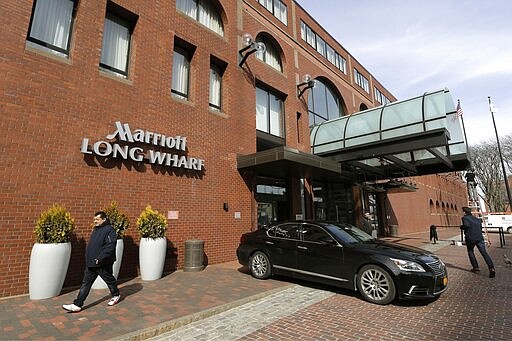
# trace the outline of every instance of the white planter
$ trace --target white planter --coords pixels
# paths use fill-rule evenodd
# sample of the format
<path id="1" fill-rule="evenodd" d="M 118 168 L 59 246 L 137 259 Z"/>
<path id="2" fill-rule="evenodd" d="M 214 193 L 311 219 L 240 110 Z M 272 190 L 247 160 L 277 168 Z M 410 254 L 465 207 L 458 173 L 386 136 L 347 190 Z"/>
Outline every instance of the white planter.
<path id="1" fill-rule="evenodd" d="M 71 255 L 71 242 L 66 243 L 48 244 L 42 244 L 38 243 L 34 244 L 31 253 L 29 271 L 29 294 L 31 300 L 42 299 L 58 296 L 61 292 L 66 275 Z"/>
<path id="2" fill-rule="evenodd" d="M 167 247 L 167 242 L 166 238 L 158 238 L 154 239 L 150 238 L 141 238 L 139 249 L 139 260 L 141 279 L 147 281 L 156 280 L 162 277 L 165 262 Z"/>
<path id="3" fill-rule="evenodd" d="M 117 239 L 116 248 L 116 260 L 113 265 L 113 274 L 117 281 L 119 273 L 121 265 L 124 248 L 124 243 L 123 239 Z M 92 289 L 108 289 L 107 285 L 102 278 L 98 276 L 92 286 Z"/>

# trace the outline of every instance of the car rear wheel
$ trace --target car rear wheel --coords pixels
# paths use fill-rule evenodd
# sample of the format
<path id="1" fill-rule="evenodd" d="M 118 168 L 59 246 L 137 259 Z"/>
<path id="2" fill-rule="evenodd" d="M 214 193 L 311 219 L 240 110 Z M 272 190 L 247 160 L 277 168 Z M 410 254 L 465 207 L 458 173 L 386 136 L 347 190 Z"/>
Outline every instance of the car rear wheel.
<path id="1" fill-rule="evenodd" d="M 388 304 L 394 300 L 396 296 L 396 289 L 392 278 L 386 270 L 376 265 L 367 265 L 361 269 L 357 278 L 357 286 L 364 299 L 370 302 L 382 305 Z"/>
<path id="2" fill-rule="evenodd" d="M 511 226 L 507 228 L 507 233 L 512 234 L 512 226 Z"/>
<path id="3" fill-rule="evenodd" d="M 271 274 L 271 266 L 270 261 L 267 255 L 261 251 L 257 251 L 252 255 L 250 262 L 250 269 L 252 276 L 258 279 L 267 279 Z"/>

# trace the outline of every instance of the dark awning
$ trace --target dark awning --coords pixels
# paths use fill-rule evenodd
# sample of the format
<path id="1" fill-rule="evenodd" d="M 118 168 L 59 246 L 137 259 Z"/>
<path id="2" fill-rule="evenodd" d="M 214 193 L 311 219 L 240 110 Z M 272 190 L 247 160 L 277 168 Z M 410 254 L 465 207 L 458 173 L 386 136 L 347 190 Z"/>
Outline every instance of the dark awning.
<path id="1" fill-rule="evenodd" d="M 237 167 L 239 171 L 252 171 L 259 176 L 268 177 L 285 178 L 290 177 L 305 178 L 309 178 L 320 181 L 348 181 L 353 182 L 355 179 L 352 173 L 342 170 L 341 166 L 339 162 L 322 157 L 299 151 L 285 146 L 282 146 L 247 155 L 239 155 L 237 158 Z"/>

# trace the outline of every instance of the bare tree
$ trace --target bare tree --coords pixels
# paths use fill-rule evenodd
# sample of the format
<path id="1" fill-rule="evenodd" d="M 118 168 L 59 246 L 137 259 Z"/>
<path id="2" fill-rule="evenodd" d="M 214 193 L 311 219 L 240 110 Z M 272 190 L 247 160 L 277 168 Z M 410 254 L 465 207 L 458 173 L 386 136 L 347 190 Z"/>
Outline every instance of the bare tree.
<path id="1" fill-rule="evenodd" d="M 502 151 L 502 155 L 505 162 L 506 166 L 507 175 L 512 175 L 511 173 L 512 169 L 512 134 L 511 134 L 504 137 L 500 140 L 500 144 Z"/>
<path id="2" fill-rule="evenodd" d="M 506 192 L 505 194 L 501 163 L 496 142 L 487 141 L 470 147 L 469 156 L 473 170 L 476 176 L 475 180 L 483 194 L 485 202 L 491 211 L 502 211 L 505 209 L 506 201 Z"/>

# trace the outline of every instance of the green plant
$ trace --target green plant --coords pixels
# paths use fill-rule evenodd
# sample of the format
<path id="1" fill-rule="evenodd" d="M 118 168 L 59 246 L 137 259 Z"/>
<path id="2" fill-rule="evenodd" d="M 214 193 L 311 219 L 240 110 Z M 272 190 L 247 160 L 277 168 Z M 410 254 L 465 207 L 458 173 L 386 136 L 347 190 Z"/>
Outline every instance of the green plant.
<path id="1" fill-rule="evenodd" d="M 118 239 L 122 239 L 124 236 L 128 228 L 130 223 L 128 217 L 124 213 L 120 212 L 118 207 L 117 202 L 113 201 L 110 206 L 104 209 L 104 213 L 105 212 L 110 223 L 116 232 Z"/>
<path id="2" fill-rule="evenodd" d="M 52 207 L 42 212 L 36 223 L 34 230 L 34 233 L 37 243 L 49 244 L 52 243 L 65 243 L 70 242 L 72 233 L 75 226 L 74 220 L 69 213 L 62 205 L 54 204 Z"/>
<path id="3" fill-rule="evenodd" d="M 148 205 L 141 213 L 141 214 L 137 220 L 137 227 L 140 234 L 142 238 L 151 238 L 153 239 L 165 237 L 167 228 L 167 220 L 165 216 L 154 210 Z"/>

